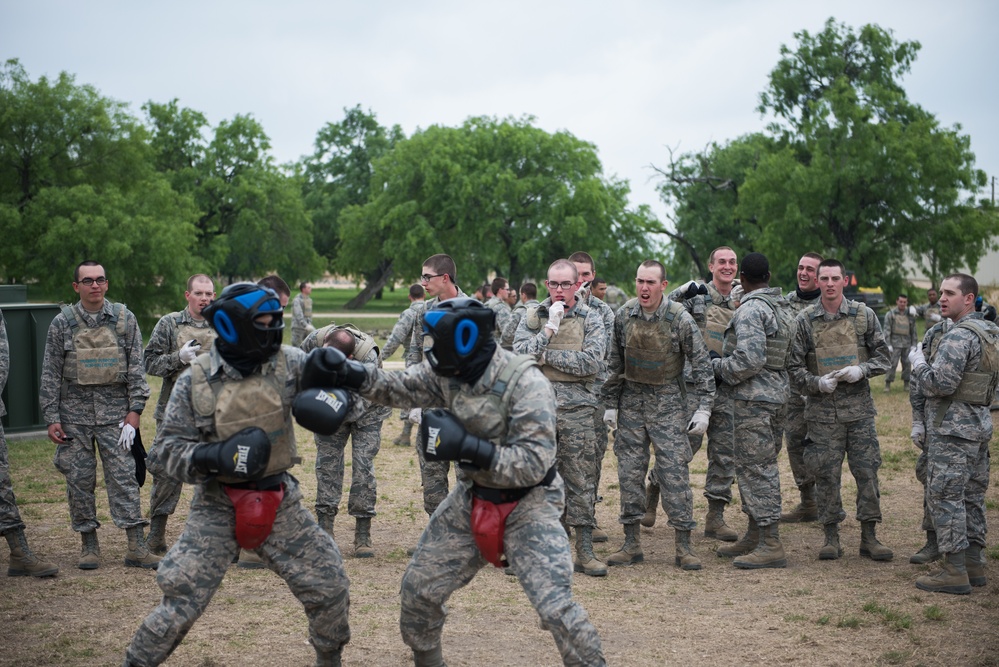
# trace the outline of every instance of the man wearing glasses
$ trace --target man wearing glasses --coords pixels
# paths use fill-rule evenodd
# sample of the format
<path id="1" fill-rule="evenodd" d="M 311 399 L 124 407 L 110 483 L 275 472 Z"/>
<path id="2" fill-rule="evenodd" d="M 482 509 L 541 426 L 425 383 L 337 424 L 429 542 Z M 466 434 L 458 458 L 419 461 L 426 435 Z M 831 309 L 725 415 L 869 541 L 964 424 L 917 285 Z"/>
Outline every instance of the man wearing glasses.
<path id="1" fill-rule="evenodd" d="M 575 571 L 591 576 L 606 576 L 606 566 L 595 557 L 592 547 L 592 532 L 596 525 L 594 515 L 595 476 L 593 466 L 595 451 L 594 413 L 598 404 L 592 389 L 595 379 L 604 366 L 605 334 L 601 315 L 576 298 L 580 283 L 576 266 L 566 259 L 559 259 L 549 267 L 547 285 L 549 296 L 539 306 L 528 309 L 515 335 L 513 351 L 537 357 L 544 374 L 551 382 L 556 396 L 557 468 L 566 485 L 566 524 L 575 531 L 576 545 Z"/>
<path id="2" fill-rule="evenodd" d="M 420 281 L 428 296 L 424 309 L 429 310 L 439 303 L 454 298 L 467 296 L 456 284 L 456 266 L 452 258 L 445 254 L 437 254 L 428 258 L 422 265 Z M 451 464 L 447 461 L 426 461 L 421 447 L 417 444 L 423 489 L 425 511 L 431 515 L 448 494 L 448 475 Z M 422 318 L 415 318 L 405 361 L 407 368 L 423 362 L 423 344 L 424 340 Z M 422 408 L 413 408 L 410 413 L 410 420 L 416 424 L 420 423 Z"/>
<path id="3" fill-rule="evenodd" d="M 100 453 L 109 501 L 110 514 L 116 526 L 126 530 L 129 542 L 124 562 L 129 567 L 155 568 L 160 559 L 148 551 L 142 529 L 148 522 L 142 518 L 135 462 L 130 451 L 149 392 L 142 363 L 142 341 L 135 316 L 121 304 L 114 304 L 104 298 L 109 285 L 103 266 L 89 259 L 75 268 L 73 288 L 81 297 L 75 305 L 63 307 L 48 329 L 40 387 L 40 405 L 48 427 L 48 436 L 57 446 L 53 464 L 67 479 L 67 494 L 73 531 L 81 533 L 83 546 L 78 568 L 95 569 L 100 566 L 95 495 L 97 460 L 95 449 Z"/>
<path id="4" fill-rule="evenodd" d="M 144 352 L 143 361 L 146 372 L 151 375 L 164 378 L 154 414 L 156 425 L 156 436 L 150 449 L 154 449 L 159 444 L 162 419 L 173 388 L 179 376 L 198 355 L 208 353 L 217 336 L 201 312 L 216 298 L 213 280 L 205 274 L 195 274 L 188 279 L 185 294 L 187 305 L 183 310 L 165 315 L 156 324 Z M 151 527 L 147 539 L 147 548 L 156 555 L 164 555 L 167 549 L 165 534 L 168 517 L 174 513 L 182 490 L 183 483 L 152 471 L 153 477 L 150 504 Z"/>

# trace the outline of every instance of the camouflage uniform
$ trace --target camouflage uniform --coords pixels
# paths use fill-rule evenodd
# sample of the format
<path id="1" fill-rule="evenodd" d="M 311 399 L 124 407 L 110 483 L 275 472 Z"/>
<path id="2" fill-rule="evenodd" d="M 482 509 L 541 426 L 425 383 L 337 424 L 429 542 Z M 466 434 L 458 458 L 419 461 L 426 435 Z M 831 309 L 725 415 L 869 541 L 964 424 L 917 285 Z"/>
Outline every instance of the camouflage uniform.
<path id="1" fill-rule="evenodd" d="M 535 311 L 529 310 L 521 322 L 514 340 L 514 350 L 519 354 L 527 354 L 539 359 L 546 376 L 551 380 L 556 395 L 557 467 L 566 484 L 566 523 L 570 526 L 594 527 L 595 475 L 593 464 L 595 453 L 594 412 L 597 408 L 597 401 L 592 391 L 592 384 L 604 364 L 605 334 L 600 314 L 577 300 L 573 308 L 566 308 L 559 332 L 551 340 L 543 333 L 551 301 L 550 297 L 543 300 Z M 579 319 L 583 319 L 581 350 L 550 349 L 551 345 Z"/>
<path id="2" fill-rule="evenodd" d="M 815 481 L 814 475 L 808 470 L 804 460 L 805 445 L 807 437 L 807 425 L 805 419 L 805 397 L 795 390 L 790 389 L 782 418 L 780 422 L 783 428 L 783 434 L 787 442 L 787 456 L 796 486 L 800 489 L 807 485 L 814 485 Z M 809 300 L 802 299 L 795 290 L 786 296 L 786 300 L 792 309 L 799 313 L 809 306 L 819 301 L 819 296 Z M 779 451 L 782 443 L 780 436 L 775 443 Z"/>
<path id="3" fill-rule="evenodd" d="M 830 316 L 819 302 L 807 308 L 798 315 L 789 368 L 793 390 L 807 397 L 805 416 L 808 426 L 808 442 L 804 455 L 806 465 L 815 476 L 819 519 L 824 525 L 841 523 L 846 517 L 842 504 L 841 491 L 842 462 L 846 456 L 857 487 L 857 521 L 881 522 L 881 514 L 878 473 L 881 463 L 880 449 L 875 426 L 876 411 L 870 391 L 869 378 L 884 374 L 888 364 L 888 354 L 878 318 L 870 308 L 844 298 L 837 312 Z M 825 372 L 810 366 L 816 347 L 813 332 L 817 322 L 827 324 L 846 319 L 856 327 L 856 321 L 862 312 L 866 325 L 862 333 L 855 331 L 857 347 L 865 352 L 853 360 L 858 363 L 841 365 L 859 365 L 865 377 L 854 383 L 839 382 L 833 394 L 819 392 L 818 381 Z"/>
<path id="4" fill-rule="evenodd" d="M 345 465 L 344 458 L 348 437 L 352 447 L 352 477 L 348 501 L 348 515 L 356 517 L 374 517 L 377 494 L 374 460 L 380 449 L 382 424 L 391 413 L 391 408 L 375 405 L 364 399 L 357 399 L 340 428 L 331 436 L 315 435 L 317 453 L 315 466 L 317 479 L 316 515 L 337 515 L 342 494 Z M 325 327 L 308 335 L 300 348 L 307 353 L 321 345 L 320 337 L 329 329 Z M 369 370 L 379 367 L 379 356 L 377 348 L 372 348 L 361 361 Z"/>
<path id="5" fill-rule="evenodd" d="M 432 515 L 438 506 L 448 494 L 449 488 L 448 477 L 451 463 L 447 461 L 426 461 L 422 449 L 417 441 L 416 446 L 420 467 L 425 509 L 428 515 Z M 406 368 L 423 363 L 423 328 L 422 317 L 418 317 L 414 320 L 406 355 L 405 360 Z M 424 310 L 429 310 L 441 301 L 437 296 L 425 302 Z M 468 296 L 456 286 L 457 294 L 455 298 Z M 418 403 L 410 403 L 409 405 L 422 405 Z"/>
<path id="6" fill-rule="evenodd" d="M 57 446 L 54 458 L 55 467 L 66 477 L 68 502 L 73 530 L 84 534 L 95 530 L 101 525 L 97 519 L 95 497 L 97 458 L 94 447 L 95 442 L 101 457 L 111 516 L 116 526 L 125 529 L 147 525 L 141 514 L 140 498 L 133 456 L 118 444 L 122 429 L 119 424 L 129 412 L 141 413 L 150 394 L 142 366 L 142 340 L 134 314 L 105 299 L 101 311 L 95 316 L 87 313 L 79 302 L 69 308 L 76 314 L 72 323 L 62 311 L 56 315 L 48 329 L 39 394 L 41 410 L 46 424 L 61 423 L 65 434 L 74 439 Z M 67 355 L 75 355 L 74 331 L 76 320 L 83 321 L 82 327 L 112 331 L 120 354 L 124 357 L 124 372 L 119 371 L 112 383 L 82 385 L 77 382 L 78 364 L 66 364 Z M 115 323 L 115 311 L 123 325 Z"/>
<path id="7" fill-rule="evenodd" d="M 22 520 L 17 507 L 9 471 L 8 450 L 2 426 L 0 423 L 0 535 L 4 535 L 10 532 L 24 529 L 25 525 Z M 0 311 L 0 393 L 6 385 L 9 373 L 10 363 L 10 353 L 4 318 Z M 6 414 L 6 407 L 0 399 L 0 417 Z"/>
<path id="8" fill-rule="evenodd" d="M 420 322 L 425 304 L 423 300 L 413 301 L 407 309 L 402 312 L 389 337 L 380 353 L 380 357 L 383 361 L 388 358 L 404 343 L 409 344 L 415 322 Z M 399 419 L 408 424 L 409 409 L 404 408 L 399 411 Z M 401 444 L 408 444 L 407 441 Z M 409 437 L 407 432 L 405 437 Z"/>
<path id="9" fill-rule="evenodd" d="M 143 621 L 128 647 L 127 660 L 140 665 L 160 664 L 166 659 L 205 610 L 239 549 L 235 534 L 235 516 L 232 503 L 216 478 L 197 472 L 191 465 L 194 450 L 201 444 L 217 440 L 214 417 L 201 417 L 194 408 L 191 369 L 179 377 L 163 417 L 162 444 L 150 458 L 150 466 L 180 482 L 196 485 L 194 496 L 182 535 L 159 564 L 157 582 L 164 594 L 161 603 Z M 304 509 L 297 479 L 284 472 L 284 494 L 269 537 L 254 551 L 284 580 L 305 609 L 309 620 L 309 639 L 319 653 L 334 654 L 351 638 L 348 624 L 349 584 L 339 549 L 330 536 L 318 526 L 309 511 Z M 305 353 L 284 345 L 282 353 L 265 362 L 257 374 L 272 375 L 279 372 L 276 365 L 284 359 L 286 378 L 280 400 L 287 419 L 285 427 L 294 439 L 290 410 L 293 398 L 297 394 Z M 214 347 L 210 354 L 210 376 L 223 384 L 243 382 L 242 374 L 225 362 Z"/>
<path id="10" fill-rule="evenodd" d="M 163 415 L 175 382 L 188 365 L 179 359 L 179 349 L 191 338 L 197 339 L 201 346 L 198 354 L 206 354 L 210 349 L 215 338 L 214 331 L 205 319 L 197 320 L 192 317 L 188 307 L 181 311 L 169 314 L 160 319 L 155 326 L 143 354 L 143 361 L 146 373 L 163 378 L 161 389 L 154 413 L 156 424 L 156 437 L 151 446 L 151 450 L 158 446 Z M 154 476 L 150 498 L 150 516 L 171 515 L 175 512 L 182 490 L 182 484 L 169 477 Z"/>
<path id="11" fill-rule="evenodd" d="M 494 338 L 503 346 L 503 334 L 512 319 L 512 312 L 511 308 L 507 302 L 496 296 L 492 296 L 484 305 L 495 313 L 496 329 L 495 327 Z M 512 350 L 512 343 L 510 347 L 504 347 L 504 349 Z"/>
<path id="12" fill-rule="evenodd" d="M 907 309 L 900 313 L 896 307 L 885 313 L 883 330 L 887 338 L 888 345 L 892 347 L 888 369 L 885 378 L 886 386 L 894 381 L 896 369 L 901 359 L 903 382 L 908 386 L 911 370 L 908 354 L 909 349 L 918 343 L 916 319 Z"/>
<path id="13" fill-rule="evenodd" d="M 404 642 L 415 651 L 431 651 L 440 645 L 448 597 L 466 584 L 488 563 L 481 555 L 471 533 L 472 483 L 501 490 L 531 487 L 505 522 L 504 554 L 545 626 L 553 635 L 565 665 L 605 665 L 600 640 L 583 607 L 573 600 L 571 591 L 572 563 L 567 537 L 559 522 L 564 506 L 564 485 L 559 475 L 547 486 L 539 485 L 556 459 L 556 407 L 552 387 L 539 370 L 530 367 L 519 377 L 503 422 L 501 413 L 493 408 L 477 409 L 472 417 L 461 420 L 472 435 L 489 439 L 498 447 L 491 470 L 458 469 L 456 486 L 433 514 L 402 579 L 400 628 Z M 362 388 L 361 394 L 380 404 L 454 407 L 478 402 L 489 396 L 504 367 L 515 357 L 499 347 L 481 378 L 472 386 L 435 375 L 428 364 L 410 367 L 403 373 L 372 372 Z"/>
<path id="14" fill-rule="evenodd" d="M 296 347 L 300 345 L 308 334 L 315 330 L 312 321 L 313 306 L 311 297 L 299 292 L 292 301 L 292 334 L 291 345 Z"/>
<path id="15" fill-rule="evenodd" d="M 917 317 L 924 317 L 925 328 L 927 331 L 942 320 L 941 309 L 939 302 L 932 304 L 927 303 L 916 307 Z"/>
<path id="16" fill-rule="evenodd" d="M 994 323 L 986 322 L 980 312 L 972 312 L 954 323 L 941 338 L 935 352 L 926 360 L 930 363 L 914 369 L 913 375 L 919 392 L 925 396 L 928 501 L 940 551 L 948 554 L 962 552 L 972 544 L 986 546 L 985 496 L 989 482 L 989 443 L 994 432 L 988 402 L 961 400 L 958 389 L 969 372 L 981 370 L 983 347 L 978 335 L 965 327 L 978 326 L 990 336 L 999 336 L 999 330 Z"/>
<path id="17" fill-rule="evenodd" d="M 662 488 L 662 505 L 669 518 L 669 525 L 680 531 L 691 531 L 696 524 L 691 513 L 693 505 L 688 465 L 692 455 L 686 432 L 688 420 L 686 400 L 692 396 L 698 409 L 711 412 L 715 396 L 715 384 L 705 343 L 693 318 L 681 309 L 675 316 L 679 319 L 670 328 L 668 350 L 682 355 L 691 368 L 693 392 L 685 396 L 687 389 L 682 377 L 657 383 L 629 380 L 625 378 L 627 333 L 634 321 L 659 322 L 667 316 L 671 302 L 665 298 L 652 316 L 644 313 L 637 299 L 631 299 L 617 311 L 614 324 L 613 343 L 608 364 L 608 378 L 602 390 L 603 398 L 619 411 L 614 450 L 617 457 L 621 499 L 620 524 L 638 524 L 647 508 L 643 480 L 649 467 L 650 445 L 655 454 L 654 478 Z"/>
<path id="18" fill-rule="evenodd" d="M 724 358 L 712 361 L 719 394 L 725 395 L 732 408 L 732 430 L 729 436 L 733 444 L 734 460 L 742 508 L 761 528 L 779 522 L 781 514 L 781 501 L 775 437 L 778 430 L 778 416 L 789 392 L 787 371 L 766 368 L 768 340 L 778 335 L 778 321 L 773 309 L 760 298 L 745 298 L 733 317 L 726 335 Z M 750 295 L 765 295 L 782 302 L 780 287 L 755 290 Z"/>
<path id="19" fill-rule="evenodd" d="M 535 299 L 531 299 L 526 302 L 522 302 L 518 301 L 517 305 L 513 307 L 510 320 L 505 328 L 500 342 L 503 348 L 512 350 L 513 343 L 517 330 L 524 315 L 529 308 L 537 307 L 540 303 Z"/>
<path id="20" fill-rule="evenodd" d="M 609 436 L 609 430 L 603 419 L 603 411 L 611 406 L 602 404 L 602 388 L 608 376 L 608 370 L 607 363 L 612 345 L 615 316 L 614 312 L 605 302 L 591 294 L 587 294 L 586 303 L 591 310 L 596 310 L 600 315 L 604 326 L 605 336 L 605 343 L 604 366 L 598 374 L 593 386 L 594 394 L 600 404 L 594 412 L 594 430 L 596 435 L 594 456 L 595 494 L 599 496 L 599 488 L 601 479 L 602 465 L 606 452 Z"/>
<path id="21" fill-rule="evenodd" d="M 925 441 L 916 462 L 915 473 L 924 490 L 923 509 L 923 517 L 920 528 L 924 531 L 935 531 L 929 508 L 927 481 L 928 458 Z M 910 386 L 910 403 L 912 407 L 912 418 L 914 423 L 919 422 L 925 425 L 933 419 L 935 415 L 926 411 L 926 397 L 917 384 Z M 935 354 L 940 338 L 950 328 L 951 324 L 949 320 L 943 320 L 927 329 L 922 342 L 922 348 L 932 358 Z"/>

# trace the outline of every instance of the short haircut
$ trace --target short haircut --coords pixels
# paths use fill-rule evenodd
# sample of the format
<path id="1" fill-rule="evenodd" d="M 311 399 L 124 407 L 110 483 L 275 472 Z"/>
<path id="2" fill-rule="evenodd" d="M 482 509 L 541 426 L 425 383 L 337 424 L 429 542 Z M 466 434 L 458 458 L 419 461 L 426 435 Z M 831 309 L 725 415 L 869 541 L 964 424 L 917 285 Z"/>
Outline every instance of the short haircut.
<path id="1" fill-rule="evenodd" d="M 479 288 L 484 297 L 484 295 L 492 292 L 490 283 L 483 283 L 481 287 Z"/>
<path id="2" fill-rule="evenodd" d="M 979 285 L 976 279 L 968 274 L 960 273 L 955 273 L 945 277 L 944 280 L 952 279 L 957 281 L 962 294 L 972 294 L 977 297 L 979 293 Z"/>
<path id="3" fill-rule="evenodd" d="M 212 282 L 214 290 L 214 282 L 211 277 L 203 273 L 193 274 L 195 275 L 190 276 L 187 282 L 187 291 L 190 292 L 193 288 L 194 282 L 206 280 Z"/>
<path id="4" fill-rule="evenodd" d="M 820 273 L 823 268 L 838 268 L 843 276 L 845 277 L 846 273 L 845 267 L 841 261 L 830 258 L 822 260 L 817 268 L 817 274 Z"/>
<path id="5" fill-rule="evenodd" d="M 409 296 L 415 299 L 423 299 L 425 296 L 425 291 L 421 284 L 412 284 L 409 289 Z"/>
<path id="6" fill-rule="evenodd" d="M 578 251 L 571 254 L 568 258 L 569 262 L 588 264 L 591 271 L 595 271 L 594 261 L 588 253 L 582 251 Z"/>
<path id="7" fill-rule="evenodd" d="M 443 254 L 435 254 L 424 261 L 422 265 L 428 267 L 436 274 L 440 275 L 447 274 L 452 282 L 456 284 L 456 266 L 454 261 L 449 255 Z"/>
<path id="8" fill-rule="evenodd" d="M 819 261 L 821 263 L 824 259 L 824 257 L 817 253 L 813 252 L 807 252 L 802 255 L 802 258 L 807 258 Z"/>
<path id="9" fill-rule="evenodd" d="M 727 250 L 735 252 L 731 247 L 725 246 L 720 246 L 711 251 L 709 257 L 708 262 L 713 263 L 715 256 L 717 252 L 723 250 Z"/>
<path id="10" fill-rule="evenodd" d="M 323 342 L 323 346 L 336 348 L 346 356 L 351 356 L 354 352 L 356 348 L 356 340 L 353 334 L 349 330 L 338 328 L 333 328 L 325 336 Z"/>
<path id="11" fill-rule="evenodd" d="M 904 298 L 907 300 L 909 299 L 908 295 L 903 293 L 901 293 L 897 295 L 897 298 Z"/>
<path id="12" fill-rule="evenodd" d="M 766 256 L 758 252 L 751 252 L 743 258 L 740 268 L 740 273 L 746 277 L 750 283 L 758 284 L 768 282 L 770 273 L 769 262 Z"/>
<path id="13" fill-rule="evenodd" d="M 536 284 L 530 282 L 526 282 L 521 285 L 520 290 L 520 294 L 526 296 L 530 299 L 536 299 L 538 292 Z"/>
<path id="14" fill-rule="evenodd" d="M 572 262 L 566 259 L 557 259 L 548 267 L 548 274 L 554 269 L 565 268 L 572 270 L 574 277 L 574 281 L 578 281 L 578 269 Z"/>
<path id="15" fill-rule="evenodd" d="M 509 285 L 508 284 L 508 280 L 500 276 L 498 276 L 492 280 L 491 284 L 491 288 L 494 295 L 498 294 L 498 291 Z"/>
<path id="16" fill-rule="evenodd" d="M 591 287 L 598 285 L 605 284 L 606 284 L 606 282 L 604 278 L 598 276 L 594 276 L 594 277 L 591 281 Z"/>
<path id="17" fill-rule="evenodd" d="M 660 281 L 666 281 L 666 270 L 663 264 L 658 261 L 654 260 L 646 260 L 641 263 L 639 268 L 655 268 L 659 270 L 660 276 Z"/>
<path id="18" fill-rule="evenodd" d="M 308 284 L 309 286 L 309 281 L 303 281 L 299 283 L 298 290 L 303 291 Z"/>
<path id="19" fill-rule="evenodd" d="M 260 286 L 274 290 L 279 295 L 290 297 L 291 294 L 291 290 L 288 284 L 276 274 L 271 274 L 259 280 L 257 284 Z"/>
<path id="20" fill-rule="evenodd" d="M 95 260 L 84 260 L 77 265 L 74 270 L 74 282 L 79 282 L 80 278 L 80 268 L 84 266 L 103 266 Z"/>

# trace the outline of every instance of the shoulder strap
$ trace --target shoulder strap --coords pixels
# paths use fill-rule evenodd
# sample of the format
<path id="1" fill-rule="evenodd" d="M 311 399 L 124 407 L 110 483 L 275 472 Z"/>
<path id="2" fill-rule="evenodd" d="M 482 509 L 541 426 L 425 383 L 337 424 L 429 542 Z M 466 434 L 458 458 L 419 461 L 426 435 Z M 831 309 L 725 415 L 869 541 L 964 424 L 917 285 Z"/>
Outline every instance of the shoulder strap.
<path id="1" fill-rule="evenodd" d="M 345 323 L 338 326 L 337 328 L 349 331 L 355 338 L 357 342 L 353 356 L 358 360 L 363 360 L 373 349 L 377 355 L 379 350 L 376 340 L 369 334 L 360 330 L 354 325 L 350 323 Z"/>
<path id="2" fill-rule="evenodd" d="M 513 391 L 522 375 L 528 368 L 539 365 L 532 355 L 516 355 L 503 369 L 492 387 L 491 392 L 499 398 L 503 415 L 508 415 L 510 402 L 512 399 Z"/>
<path id="3" fill-rule="evenodd" d="M 112 318 L 111 323 L 116 332 L 120 336 L 124 336 L 126 331 L 126 324 L 127 318 L 125 315 L 127 311 L 124 304 L 119 303 L 115 303 L 112 308 Z"/>
<path id="4" fill-rule="evenodd" d="M 191 365 L 192 381 L 192 405 L 196 414 L 202 417 L 209 417 L 214 414 L 217 394 L 221 389 L 220 383 L 210 377 L 210 355 L 198 355 Z"/>
<path id="5" fill-rule="evenodd" d="M 71 305 L 61 304 L 60 309 L 72 331 L 70 332 L 74 332 L 80 327 L 80 322 L 74 308 Z"/>

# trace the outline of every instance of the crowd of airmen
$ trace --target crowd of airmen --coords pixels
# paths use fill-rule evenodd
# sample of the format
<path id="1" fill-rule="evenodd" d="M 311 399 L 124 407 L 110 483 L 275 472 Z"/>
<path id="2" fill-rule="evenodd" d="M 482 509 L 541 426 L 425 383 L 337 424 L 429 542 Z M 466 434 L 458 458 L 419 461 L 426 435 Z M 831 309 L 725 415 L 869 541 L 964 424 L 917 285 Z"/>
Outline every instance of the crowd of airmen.
<path id="1" fill-rule="evenodd" d="M 925 546 L 909 560 L 914 563 L 942 562 L 942 570 L 915 580 L 922 590 L 963 594 L 985 584 L 985 509 L 992 402 L 999 377 L 999 329 L 981 313 L 976 280 L 964 274 L 950 275 L 918 309 L 902 294 L 882 324 L 870 307 L 844 297 L 845 269 L 839 261 L 807 252 L 797 264 L 797 288 L 784 296 L 771 282 L 768 258 L 752 252 L 739 264 L 732 248 L 719 247 L 709 257 L 710 280 L 689 282 L 669 292 L 664 265 L 647 260 L 636 269 L 636 297 L 612 308 L 591 256 L 580 251 L 549 265 L 542 302 L 533 282 L 514 289 L 500 276 L 468 297 L 457 285 L 457 266 L 447 254 L 428 257 L 405 310 L 381 351 L 371 336 L 349 325 L 312 326 L 311 284 L 302 283 L 292 305 L 292 346 L 280 345 L 291 288 L 277 276 L 227 287 L 217 299 L 213 279 L 201 273 L 188 279 L 185 308 L 160 318 L 144 350 L 134 315 L 105 297 L 110 282 L 102 265 L 85 260 L 73 274 L 78 303 L 61 307 L 48 332 L 39 397 L 57 469 L 65 476 L 72 529 L 81 535 L 80 569 L 101 567 L 95 497 L 97 454 L 102 460 L 112 520 L 128 537 L 125 566 L 157 569 L 164 600 L 141 625 L 127 651 L 126 664 L 153 665 L 166 659 L 207 605 L 230 563 L 275 570 L 305 606 L 318 665 L 339 665 L 342 646 L 349 640 L 347 579 L 333 529 L 343 489 L 344 451 L 350 440 L 353 464 L 347 511 L 355 519 L 353 557 L 375 556 L 370 530 L 377 496 L 374 469 L 384 421 L 397 406 L 404 427 L 394 444 L 408 446 L 415 428 L 425 510 L 431 518 L 403 578 L 401 630 L 418 666 L 443 664 L 440 642 L 447 598 L 489 562 L 518 577 L 567 664 L 604 664 L 598 635 L 570 591 L 568 571 L 606 577 L 609 567 L 642 563 L 641 526 L 653 526 L 660 503 L 675 536 L 675 565 L 683 571 L 702 568 L 690 541 L 695 525 L 688 465 L 707 435 L 704 536 L 724 542 L 715 551 L 741 569 L 786 568 L 779 523 L 820 521 L 826 536 L 818 560 L 840 559 L 841 475 L 844 458 L 856 482 L 861 556 L 887 562 L 894 552 L 878 540 L 880 453 L 870 379 L 884 374 L 888 392 L 899 362 L 913 409 L 912 442 L 921 449 L 916 475 L 923 484 Z M 1 431 L 0 529 L 11 549 L 9 576 L 52 576 L 59 569 L 30 550 L 12 491 Z M 601 472 L 609 440 L 617 460 L 623 544 L 601 562 L 592 545 L 610 538 L 595 522 Z M 304 507 L 296 479 L 286 472 L 298 463 L 291 416 L 317 434 L 315 519 Z M 143 466 L 139 418 L 151 393 L 144 374 L 163 378 L 147 465 L 153 478 L 148 521 L 140 514 L 139 483 Z M 185 482 L 196 487 L 186 527 L 172 548 L 165 533 Z M 800 503 L 783 514 L 777 458 L 784 441 Z M 741 536 L 724 521 L 734 482 L 749 526 Z M 10 352 L 0 316 L 0 386 L 6 382 Z M 383 371 L 381 362 L 403 347 L 406 371 Z M 917 341 L 916 317 L 926 319 L 926 336 Z M 450 463 L 456 462 L 457 486 L 449 487 Z"/>

